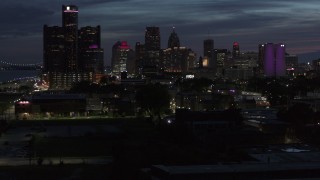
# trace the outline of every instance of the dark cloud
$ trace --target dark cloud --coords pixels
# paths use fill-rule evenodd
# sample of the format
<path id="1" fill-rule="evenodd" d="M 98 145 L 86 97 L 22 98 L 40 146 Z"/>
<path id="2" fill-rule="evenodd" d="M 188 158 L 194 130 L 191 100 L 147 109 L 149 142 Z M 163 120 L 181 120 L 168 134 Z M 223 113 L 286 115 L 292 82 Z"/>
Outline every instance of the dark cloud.
<path id="1" fill-rule="evenodd" d="M 203 39 L 210 37 L 214 39 L 216 48 L 231 48 L 233 41 L 239 41 L 242 50 L 256 50 L 259 43 L 270 42 L 287 42 L 288 51 L 296 53 L 312 51 L 318 48 L 319 41 L 314 41 L 315 37 L 320 37 L 318 31 L 320 27 L 318 20 L 320 16 L 318 0 L 307 0 L 303 1 L 289 0 L 270 0 L 266 1 L 254 0 L 163 0 L 159 1 L 137 0 L 82 0 L 50 1 L 37 0 L 23 1 L 1 0 L 0 5 L 0 38 L 1 42 L 0 53 L 4 57 L 11 57 L 14 51 L 17 62 L 27 59 L 42 59 L 42 28 L 44 24 L 53 25 L 61 25 L 61 3 L 77 5 L 80 9 L 79 16 L 80 26 L 92 26 L 101 25 L 102 29 L 103 46 L 106 52 L 106 58 L 109 62 L 112 44 L 118 40 L 127 40 L 133 46 L 137 41 L 144 42 L 144 27 L 149 26 L 159 26 L 161 30 L 162 43 L 165 48 L 172 26 L 176 26 L 176 30 L 183 45 L 190 47 L 201 55 Z M 28 41 L 28 48 L 23 49 L 23 41 Z"/>
<path id="2" fill-rule="evenodd" d="M 42 32 L 42 27 L 45 22 L 49 17 L 54 15 L 54 11 L 47 9 L 39 7 L 29 6 L 25 6 L 21 4 L 16 4 L 8 5 L 10 4 L 5 4 L 0 6 L 0 17 L 1 27 L 0 32 L 1 36 L 0 37 L 1 39 L 8 38 L 14 38 L 28 36 Z"/>

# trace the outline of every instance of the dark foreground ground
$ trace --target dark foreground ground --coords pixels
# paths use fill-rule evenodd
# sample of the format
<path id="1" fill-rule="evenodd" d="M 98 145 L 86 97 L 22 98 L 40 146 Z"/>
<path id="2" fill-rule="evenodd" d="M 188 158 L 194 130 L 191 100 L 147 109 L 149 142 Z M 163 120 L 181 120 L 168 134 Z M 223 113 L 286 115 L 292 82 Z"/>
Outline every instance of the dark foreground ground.
<path id="1" fill-rule="evenodd" d="M 99 119 L 77 120 L 75 119 L 69 120 L 18 121 L 11 123 L 9 127 L 14 129 L 23 128 L 32 128 L 36 132 L 25 135 L 31 138 L 27 143 L 28 151 L 28 156 L 24 159 L 33 158 L 35 159 L 40 158 L 45 161 L 51 158 L 59 158 L 63 159 L 69 157 L 83 158 L 98 157 L 111 157 L 113 161 L 103 164 L 86 163 L 74 164 L 58 163 L 54 164 L 36 163 L 28 165 L 18 166 L 4 166 L 0 167 L 0 179 L 88 179 L 92 180 L 97 179 L 141 179 L 141 169 L 151 167 L 151 165 L 161 164 L 170 166 L 175 165 L 193 165 L 216 164 L 223 162 L 227 162 L 257 161 L 248 156 L 245 152 L 222 140 L 216 143 L 204 143 L 194 138 L 191 134 L 183 132 L 170 126 L 155 126 L 150 120 L 143 118 L 121 118 L 113 119 L 109 118 L 107 119 Z M 60 132 L 65 135 L 59 135 Z"/>

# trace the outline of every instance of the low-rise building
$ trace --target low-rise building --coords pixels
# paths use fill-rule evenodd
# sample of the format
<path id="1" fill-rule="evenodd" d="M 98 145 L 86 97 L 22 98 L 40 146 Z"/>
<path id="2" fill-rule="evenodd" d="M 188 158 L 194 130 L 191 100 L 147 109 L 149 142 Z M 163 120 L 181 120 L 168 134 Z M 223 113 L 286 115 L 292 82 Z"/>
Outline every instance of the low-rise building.
<path id="1" fill-rule="evenodd" d="M 15 111 L 16 119 L 31 119 L 40 118 L 47 117 L 45 118 L 56 117 L 71 117 L 83 115 L 86 115 L 87 102 L 86 101 L 86 96 L 82 94 L 35 94 L 31 96 L 22 100 L 17 101 L 15 104 Z"/>

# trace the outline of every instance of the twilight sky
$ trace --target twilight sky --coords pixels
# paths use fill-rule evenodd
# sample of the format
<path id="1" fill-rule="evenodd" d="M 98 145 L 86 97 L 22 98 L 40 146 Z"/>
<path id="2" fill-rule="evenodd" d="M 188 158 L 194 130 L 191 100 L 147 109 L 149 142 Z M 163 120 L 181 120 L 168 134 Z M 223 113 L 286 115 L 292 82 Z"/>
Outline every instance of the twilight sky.
<path id="1" fill-rule="evenodd" d="M 212 38 L 215 42 L 215 48 L 224 48 L 231 49 L 234 41 L 239 41 L 241 51 L 256 51 L 259 43 L 271 42 L 275 43 L 282 42 L 286 44 L 288 53 L 297 54 L 320 51 L 320 0 L 269 0 L 265 1 L 259 0 L 162 0 L 158 1 L 147 0 L 34 0 L 1 0 L 0 5 L 0 56 L 2 60 L 18 63 L 29 63 L 42 62 L 42 32 L 44 23 L 50 26 L 57 25 L 61 26 L 61 5 L 73 4 L 79 6 L 79 27 L 101 25 L 102 31 L 102 46 L 105 51 L 105 63 L 110 64 L 111 46 L 118 40 L 126 40 L 134 50 L 135 41 L 144 43 L 144 31 L 146 26 L 160 26 L 162 48 L 166 48 L 169 35 L 172 30 L 172 26 L 176 26 L 176 31 L 180 39 L 181 45 L 191 48 L 197 52 L 198 57 L 203 54 L 203 39 Z"/>

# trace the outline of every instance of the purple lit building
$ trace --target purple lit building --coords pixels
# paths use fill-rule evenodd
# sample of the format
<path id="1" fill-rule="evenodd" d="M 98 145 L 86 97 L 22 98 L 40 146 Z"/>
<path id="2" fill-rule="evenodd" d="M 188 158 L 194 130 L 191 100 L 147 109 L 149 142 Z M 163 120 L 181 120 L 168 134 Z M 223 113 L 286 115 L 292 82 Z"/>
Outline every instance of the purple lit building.
<path id="1" fill-rule="evenodd" d="M 263 50 L 264 56 L 264 72 L 265 76 L 270 77 L 275 76 L 273 77 L 285 76 L 286 73 L 285 68 L 285 45 L 281 43 L 278 44 L 268 43 L 264 45 L 264 52 Z"/>

